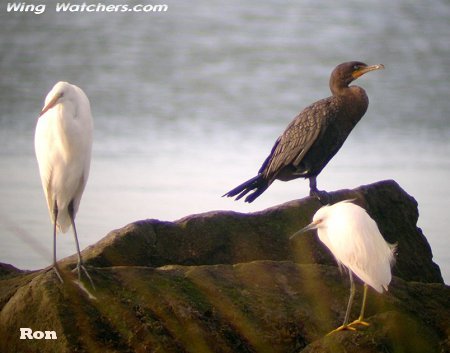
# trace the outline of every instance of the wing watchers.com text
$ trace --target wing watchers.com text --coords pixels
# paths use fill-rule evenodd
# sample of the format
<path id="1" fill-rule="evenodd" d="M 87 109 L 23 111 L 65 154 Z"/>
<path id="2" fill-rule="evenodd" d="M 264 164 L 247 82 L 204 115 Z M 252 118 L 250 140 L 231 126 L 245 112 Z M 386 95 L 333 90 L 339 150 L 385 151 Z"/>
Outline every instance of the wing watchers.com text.
<path id="1" fill-rule="evenodd" d="M 8 2 L 6 6 L 6 12 L 17 12 L 41 14 L 52 8 L 57 12 L 113 12 L 117 13 L 132 12 L 166 12 L 168 9 L 168 5 L 162 4 L 138 4 L 134 5 L 124 4 L 88 3 L 84 3 L 58 2 L 54 5 L 32 3 L 20 2 Z"/>

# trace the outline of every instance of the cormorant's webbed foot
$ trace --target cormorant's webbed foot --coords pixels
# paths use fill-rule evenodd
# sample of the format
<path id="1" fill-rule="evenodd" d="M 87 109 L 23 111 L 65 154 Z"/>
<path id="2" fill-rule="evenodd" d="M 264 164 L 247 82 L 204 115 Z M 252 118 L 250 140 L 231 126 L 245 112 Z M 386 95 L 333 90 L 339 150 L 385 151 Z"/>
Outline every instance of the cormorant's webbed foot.
<path id="1" fill-rule="evenodd" d="M 322 205 L 326 205 L 331 204 L 332 199 L 331 195 L 327 192 L 322 190 L 318 190 L 316 189 L 314 190 L 310 190 L 310 195 L 311 197 L 315 197 L 320 201 Z"/>
<path id="2" fill-rule="evenodd" d="M 325 191 L 318 190 L 317 187 L 316 176 L 313 176 L 309 178 L 310 185 L 310 195 L 311 197 L 315 197 L 320 201 L 322 205 L 326 205 L 331 204 L 332 198 L 330 194 Z"/>

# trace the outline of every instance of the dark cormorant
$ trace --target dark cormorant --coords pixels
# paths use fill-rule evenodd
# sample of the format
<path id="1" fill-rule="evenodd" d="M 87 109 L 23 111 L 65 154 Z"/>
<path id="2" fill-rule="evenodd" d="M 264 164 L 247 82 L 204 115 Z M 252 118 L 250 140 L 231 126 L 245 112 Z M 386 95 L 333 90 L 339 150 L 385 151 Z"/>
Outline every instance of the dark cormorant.
<path id="1" fill-rule="evenodd" d="M 222 196 L 234 197 L 238 200 L 253 190 L 245 199 L 246 202 L 252 202 L 266 190 L 275 179 L 286 181 L 298 178 L 309 178 L 310 184 L 310 195 L 318 197 L 323 203 L 328 203 L 328 193 L 317 190 L 316 177 L 341 147 L 352 130 L 366 112 L 368 105 L 368 98 L 363 88 L 354 85 L 349 87 L 350 83 L 367 72 L 385 68 L 382 64 L 369 66 L 361 62 L 353 61 L 340 64 L 332 72 L 329 83 L 332 96 L 318 101 L 304 109 L 288 126 L 284 132 L 276 141 L 269 155 L 262 165 L 257 175 Z"/>

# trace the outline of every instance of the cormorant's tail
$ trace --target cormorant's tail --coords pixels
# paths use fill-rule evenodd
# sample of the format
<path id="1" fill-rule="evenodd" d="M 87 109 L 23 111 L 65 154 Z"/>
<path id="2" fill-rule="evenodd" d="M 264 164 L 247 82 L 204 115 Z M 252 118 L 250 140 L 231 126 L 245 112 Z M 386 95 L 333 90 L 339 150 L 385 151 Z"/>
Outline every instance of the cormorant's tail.
<path id="1" fill-rule="evenodd" d="M 237 195 L 236 200 L 238 200 L 250 192 L 254 191 L 245 198 L 245 202 L 252 202 L 266 190 L 269 186 L 268 181 L 264 179 L 262 174 L 258 174 L 258 175 L 248 180 L 242 184 L 231 190 L 222 196 L 233 197 Z"/>

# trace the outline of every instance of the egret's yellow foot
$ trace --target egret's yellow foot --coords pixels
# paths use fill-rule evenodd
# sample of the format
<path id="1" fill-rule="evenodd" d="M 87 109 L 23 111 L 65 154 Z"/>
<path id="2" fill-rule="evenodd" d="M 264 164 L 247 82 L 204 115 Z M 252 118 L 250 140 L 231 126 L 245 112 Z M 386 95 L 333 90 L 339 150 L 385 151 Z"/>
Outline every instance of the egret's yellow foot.
<path id="1" fill-rule="evenodd" d="M 349 324 L 349 326 L 360 325 L 365 326 L 367 327 L 371 325 L 367 322 L 365 320 L 364 322 L 362 318 L 358 318 L 358 319 L 353 321 L 353 322 Z"/>
<path id="2" fill-rule="evenodd" d="M 352 326 L 345 324 L 347 325 L 342 325 L 334 330 L 333 330 L 327 334 L 327 336 L 337 332 L 347 330 L 351 331 L 355 331 L 357 329 L 353 327 L 350 327 Z"/>

